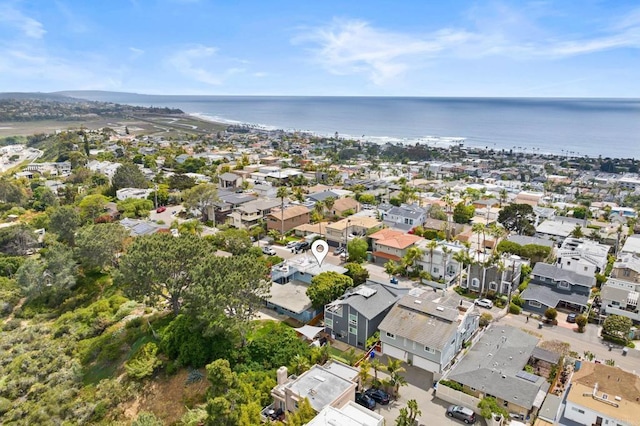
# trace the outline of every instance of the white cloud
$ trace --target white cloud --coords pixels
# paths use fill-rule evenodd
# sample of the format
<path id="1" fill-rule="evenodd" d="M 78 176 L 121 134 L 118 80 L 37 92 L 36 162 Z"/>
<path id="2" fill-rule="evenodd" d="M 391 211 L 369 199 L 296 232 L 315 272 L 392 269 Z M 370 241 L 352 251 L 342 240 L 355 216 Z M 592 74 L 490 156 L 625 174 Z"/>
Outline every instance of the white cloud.
<path id="1" fill-rule="evenodd" d="M 208 60 L 216 54 L 218 48 L 199 45 L 188 49 L 179 51 L 169 58 L 169 63 L 177 70 L 184 75 L 197 81 L 212 85 L 218 85 L 222 84 L 222 80 L 220 76 L 213 73 L 205 67 L 212 62 Z"/>
<path id="2" fill-rule="evenodd" d="M 441 58 L 473 59 L 490 56 L 501 56 L 524 60 L 555 59 L 621 48 L 640 48 L 640 10 L 635 10 L 620 18 L 605 30 L 599 29 L 585 35 L 576 34 L 562 35 L 541 26 L 534 19 L 546 16 L 542 3 L 528 7 L 532 15 L 530 21 L 524 11 L 516 11 L 503 7 L 498 4 L 496 16 L 482 17 L 473 20 L 474 29 L 446 28 L 426 34 L 415 34 L 378 28 L 363 20 L 334 20 L 329 25 L 313 30 L 305 29 L 305 34 L 294 38 L 292 43 L 309 46 L 314 59 L 330 72 L 337 75 L 363 74 L 376 85 L 383 85 L 409 72 L 422 68 Z"/>
<path id="3" fill-rule="evenodd" d="M 25 15 L 18 10 L 6 4 L 0 6 L 0 22 L 4 22 L 22 31 L 29 38 L 39 39 L 43 37 L 46 32 L 42 23 L 32 18 Z"/>

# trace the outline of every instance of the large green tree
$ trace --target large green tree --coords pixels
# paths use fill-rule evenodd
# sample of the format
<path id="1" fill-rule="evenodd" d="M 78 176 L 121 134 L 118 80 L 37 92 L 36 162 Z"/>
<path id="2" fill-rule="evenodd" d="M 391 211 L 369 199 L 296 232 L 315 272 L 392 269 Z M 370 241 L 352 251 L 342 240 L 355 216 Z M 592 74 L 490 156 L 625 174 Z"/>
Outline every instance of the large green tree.
<path id="1" fill-rule="evenodd" d="M 118 189 L 127 188 L 146 188 L 149 186 L 149 182 L 145 177 L 138 166 L 133 163 L 123 163 L 115 172 L 112 179 L 112 187 L 113 195 Z"/>
<path id="2" fill-rule="evenodd" d="M 323 272 L 312 278 L 310 286 L 307 289 L 306 294 L 310 299 L 314 308 L 321 308 L 343 295 L 346 290 L 354 286 L 354 282 L 350 277 L 331 271 L 327 272 Z"/>
<path id="3" fill-rule="evenodd" d="M 180 312 L 185 295 L 193 284 L 193 271 L 199 264 L 208 251 L 207 244 L 201 238 L 189 234 L 185 234 L 175 237 L 168 233 L 159 233 L 136 238 L 119 261 L 120 280 L 124 285 L 127 294 L 138 299 L 148 299 L 153 304 L 157 304 L 162 301 L 166 302 L 176 315 Z"/>
<path id="4" fill-rule="evenodd" d="M 353 281 L 355 286 L 365 283 L 369 276 L 369 271 L 360 264 L 352 262 L 344 265 L 347 270 L 348 271 L 344 274 L 350 277 Z"/>
<path id="5" fill-rule="evenodd" d="M 246 254 L 252 248 L 252 242 L 248 232 L 242 229 L 229 228 L 218 232 L 215 234 L 206 238 L 211 241 L 216 248 L 225 251 L 229 252 L 235 255 Z"/>
<path id="6" fill-rule="evenodd" d="M 212 184 L 200 184 L 184 191 L 182 195 L 184 207 L 190 210 L 195 210 L 199 211 L 203 221 L 206 221 L 211 210 L 213 209 L 214 203 L 218 201 L 218 196 L 217 187 Z"/>
<path id="7" fill-rule="evenodd" d="M 469 223 L 475 212 L 475 209 L 473 205 L 466 206 L 464 202 L 460 202 L 454 207 L 453 214 L 453 222 L 460 224 L 465 224 Z"/>
<path id="8" fill-rule="evenodd" d="M 81 222 L 80 216 L 77 210 L 74 206 L 64 205 L 66 206 L 61 206 L 53 210 L 50 215 L 50 231 L 58 235 L 58 240 L 72 246 L 75 244 L 75 234 Z"/>
<path id="9" fill-rule="evenodd" d="M 367 254 L 368 246 L 367 241 L 363 238 L 355 238 L 347 243 L 347 249 L 348 257 L 349 261 L 354 262 L 364 262 L 367 258 Z"/>
<path id="10" fill-rule="evenodd" d="M 108 198 L 100 194 L 93 194 L 85 196 L 78 205 L 80 212 L 80 216 L 82 220 L 91 222 L 103 214 L 104 211 L 109 200 Z"/>
<path id="11" fill-rule="evenodd" d="M 88 226 L 81 228 L 76 237 L 76 255 L 80 260 L 81 264 L 87 268 L 98 268 L 102 269 L 116 263 L 116 255 L 123 250 L 125 239 L 129 236 L 129 232 L 118 223 L 103 223 Z"/>
<path id="12" fill-rule="evenodd" d="M 533 224 L 535 217 L 533 210 L 533 207 L 527 204 L 510 204 L 510 205 L 503 207 L 499 213 L 498 220 L 504 227 L 510 231 L 515 232 L 521 235 L 532 235 L 536 232 Z"/>
<path id="13" fill-rule="evenodd" d="M 628 339 L 629 333 L 633 324 L 632 320 L 627 317 L 619 315 L 610 315 L 604 320 L 602 332 L 604 334 L 624 339 Z"/>
<path id="14" fill-rule="evenodd" d="M 209 330 L 216 332 L 222 330 L 236 328 L 244 332 L 244 327 L 254 316 L 259 308 L 268 296 L 271 283 L 268 276 L 269 271 L 265 263 L 258 258 L 250 255 L 244 255 L 228 257 L 220 257 L 213 255 L 208 255 L 199 262 L 192 272 L 193 278 L 196 284 L 190 288 L 185 298 L 189 311 L 208 326 Z"/>

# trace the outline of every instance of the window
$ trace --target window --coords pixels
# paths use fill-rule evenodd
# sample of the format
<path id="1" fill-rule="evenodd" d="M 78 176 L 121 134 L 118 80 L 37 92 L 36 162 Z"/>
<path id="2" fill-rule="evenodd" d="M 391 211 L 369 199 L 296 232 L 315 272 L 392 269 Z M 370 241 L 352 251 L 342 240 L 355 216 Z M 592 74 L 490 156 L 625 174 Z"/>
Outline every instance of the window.
<path id="1" fill-rule="evenodd" d="M 425 346 L 425 351 L 431 353 L 435 353 L 435 349 L 433 349 L 429 347 Z"/>
<path id="2" fill-rule="evenodd" d="M 387 332 L 386 331 L 386 336 L 391 339 L 395 339 L 396 336 L 394 336 L 396 335 L 391 333 Z"/>
<path id="3" fill-rule="evenodd" d="M 355 327 L 349 326 L 349 333 L 352 334 L 357 334 L 357 328 Z"/>
<path id="4" fill-rule="evenodd" d="M 528 303 L 530 307 L 531 306 L 536 308 L 540 308 L 542 306 L 540 302 L 532 300 L 531 299 Z"/>
<path id="5" fill-rule="evenodd" d="M 497 283 L 495 282 L 490 282 L 489 285 L 489 289 L 492 291 L 497 291 Z"/>
<path id="6" fill-rule="evenodd" d="M 573 412 L 574 411 L 575 411 L 581 414 L 583 414 L 586 412 L 583 410 L 577 408 L 577 407 L 573 407 L 571 408 Z"/>
<path id="7" fill-rule="evenodd" d="M 629 269 L 625 269 L 623 272 L 623 276 L 625 277 L 629 277 L 630 275 L 630 271 Z"/>
<path id="8" fill-rule="evenodd" d="M 478 278 L 473 278 L 471 281 L 471 286 L 475 288 L 478 288 L 480 284 L 480 282 Z"/>
<path id="9" fill-rule="evenodd" d="M 506 401 L 503 401 L 503 405 L 504 407 L 508 407 L 508 401 L 504 400 Z"/>
<path id="10" fill-rule="evenodd" d="M 565 281 L 562 281 L 558 283 L 558 287 L 564 289 L 570 289 L 571 286 L 570 283 L 569 283 Z"/>
<path id="11" fill-rule="evenodd" d="M 588 271 L 588 267 L 586 265 L 584 268 L 584 271 Z"/>
<path id="12" fill-rule="evenodd" d="M 325 318 L 324 323 L 325 321 L 325 326 L 329 328 L 333 328 L 333 319 L 331 318 Z"/>
<path id="13" fill-rule="evenodd" d="M 439 273 L 439 268 L 437 267 L 433 267 L 433 273 L 435 274 Z"/>
<path id="14" fill-rule="evenodd" d="M 357 314 L 349 314 L 349 323 L 350 325 L 357 326 L 358 324 L 358 318 Z"/>

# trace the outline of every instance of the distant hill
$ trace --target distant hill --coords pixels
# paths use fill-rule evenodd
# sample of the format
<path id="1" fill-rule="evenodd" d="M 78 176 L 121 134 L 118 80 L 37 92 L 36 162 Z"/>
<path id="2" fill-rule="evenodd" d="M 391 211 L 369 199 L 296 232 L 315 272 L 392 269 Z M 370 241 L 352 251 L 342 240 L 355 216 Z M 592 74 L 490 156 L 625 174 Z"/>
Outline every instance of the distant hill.
<path id="1" fill-rule="evenodd" d="M 61 93 L 53 93 L 31 92 L 0 92 L 0 99 L 32 100 L 49 101 L 72 103 L 79 102 L 83 100 L 77 98 L 65 95 Z"/>
<path id="2" fill-rule="evenodd" d="M 150 95 L 126 92 L 103 91 L 97 90 L 71 90 L 67 91 L 61 91 L 53 93 L 56 95 L 64 96 L 83 99 L 102 102 L 120 103 L 124 102 L 122 100 L 134 95 L 137 102 L 143 102 L 147 101 L 152 104 L 157 97 L 157 95 Z"/>

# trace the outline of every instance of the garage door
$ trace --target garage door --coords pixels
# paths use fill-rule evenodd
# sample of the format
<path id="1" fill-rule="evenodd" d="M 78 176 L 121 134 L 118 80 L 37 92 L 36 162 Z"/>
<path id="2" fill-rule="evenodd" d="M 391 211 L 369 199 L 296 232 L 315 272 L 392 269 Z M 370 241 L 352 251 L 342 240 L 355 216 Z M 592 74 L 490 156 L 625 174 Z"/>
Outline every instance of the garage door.
<path id="1" fill-rule="evenodd" d="M 391 357 L 401 360 L 406 361 L 406 357 L 407 355 L 406 351 L 389 345 L 383 342 L 382 347 L 382 353 Z"/>
<path id="2" fill-rule="evenodd" d="M 413 365 L 414 365 L 419 368 L 423 369 L 430 372 L 440 372 L 440 369 L 439 364 L 436 363 L 427 359 L 419 357 L 414 355 L 413 360 Z"/>

